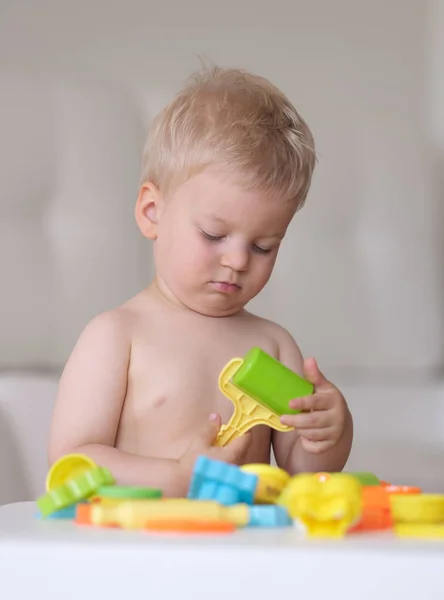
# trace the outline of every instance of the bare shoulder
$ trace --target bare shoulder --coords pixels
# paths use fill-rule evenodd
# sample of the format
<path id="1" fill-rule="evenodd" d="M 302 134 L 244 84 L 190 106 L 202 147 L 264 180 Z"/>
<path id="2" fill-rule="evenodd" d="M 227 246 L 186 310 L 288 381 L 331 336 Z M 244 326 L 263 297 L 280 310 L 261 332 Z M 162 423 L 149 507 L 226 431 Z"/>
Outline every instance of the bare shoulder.
<path id="1" fill-rule="evenodd" d="M 129 342 L 131 338 L 131 321 L 130 316 L 127 311 L 120 308 L 116 308 L 100 313 L 92 318 L 85 327 L 80 337 L 79 341 L 83 341 L 87 340 L 91 342 L 95 340 L 101 343 L 110 343 L 117 342 L 122 343 Z"/>
<path id="2" fill-rule="evenodd" d="M 123 354 L 129 354 L 134 333 L 137 329 L 137 324 L 141 317 L 138 308 L 138 303 L 135 297 L 120 306 L 100 313 L 93 317 L 85 326 L 78 339 L 74 352 L 91 350 L 91 352 L 99 352 L 98 356 L 111 352 Z"/>
<path id="3" fill-rule="evenodd" d="M 127 315 L 119 309 L 114 309 L 99 314 L 92 318 L 82 330 L 66 363 L 62 380 L 65 380 L 69 373 L 81 371 L 86 372 L 94 365 L 96 372 L 101 365 L 109 365 L 111 360 L 113 364 L 117 362 L 127 363 L 131 352 L 131 335 Z"/>
<path id="4" fill-rule="evenodd" d="M 247 317 L 261 333 L 266 339 L 270 341 L 272 345 L 276 350 L 276 357 L 283 363 L 294 370 L 301 372 L 303 360 L 302 354 L 296 341 L 289 331 L 280 325 L 273 321 L 248 313 Z"/>
<path id="5" fill-rule="evenodd" d="M 94 316 L 86 326 L 82 334 L 83 337 L 94 338 L 99 338 L 103 341 L 116 342 L 123 344 L 130 344 L 134 333 L 140 321 L 144 316 L 141 309 L 143 304 L 140 293 L 116 308 L 110 309 Z"/>

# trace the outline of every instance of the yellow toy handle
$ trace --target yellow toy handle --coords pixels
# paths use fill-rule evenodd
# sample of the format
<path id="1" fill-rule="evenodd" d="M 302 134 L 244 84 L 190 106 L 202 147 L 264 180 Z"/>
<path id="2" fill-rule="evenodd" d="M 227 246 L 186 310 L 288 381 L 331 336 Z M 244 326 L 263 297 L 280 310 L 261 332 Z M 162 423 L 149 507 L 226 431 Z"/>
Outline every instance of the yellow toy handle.
<path id="1" fill-rule="evenodd" d="M 261 404 L 249 396 L 233 385 L 231 381 L 233 376 L 242 365 L 244 361 L 242 358 L 233 358 L 222 370 L 219 377 L 219 388 L 226 397 L 231 400 L 234 406 L 234 411 L 228 423 L 221 427 L 215 442 L 215 446 L 224 446 L 234 439 L 242 435 L 255 426 L 263 424 L 279 431 L 289 431 L 294 428 L 282 424 L 278 415 L 269 408 Z"/>

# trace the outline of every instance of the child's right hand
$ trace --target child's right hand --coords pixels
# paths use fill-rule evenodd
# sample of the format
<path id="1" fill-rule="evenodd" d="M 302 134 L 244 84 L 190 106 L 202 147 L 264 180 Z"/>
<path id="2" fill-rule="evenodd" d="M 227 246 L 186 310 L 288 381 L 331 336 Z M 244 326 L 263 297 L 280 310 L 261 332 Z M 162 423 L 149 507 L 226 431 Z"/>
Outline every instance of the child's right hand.
<path id="1" fill-rule="evenodd" d="M 247 432 L 223 447 L 214 446 L 221 424 L 221 420 L 219 415 L 213 414 L 205 424 L 179 461 L 182 468 L 187 479 L 191 477 L 195 462 L 199 456 L 203 455 L 209 458 L 233 464 L 240 465 L 244 464 L 251 441 L 251 432 Z"/>

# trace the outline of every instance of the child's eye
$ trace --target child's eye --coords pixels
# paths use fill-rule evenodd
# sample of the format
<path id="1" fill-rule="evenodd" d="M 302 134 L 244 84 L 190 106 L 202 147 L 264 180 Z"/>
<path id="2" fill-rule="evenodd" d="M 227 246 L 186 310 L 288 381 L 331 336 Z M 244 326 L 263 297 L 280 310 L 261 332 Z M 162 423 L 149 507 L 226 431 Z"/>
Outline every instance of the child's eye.
<path id="1" fill-rule="evenodd" d="M 221 240 L 225 237 L 221 235 L 212 235 L 202 230 L 200 230 L 200 233 L 208 240 L 212 242 L 216 242 Z"/>
<path id="2" fill-rule="evenodd" d="M 271 252 L 271 249 L 269 248 L 263 248 L 259 246 L 255 245 L 253 245 L 253 248 L 254 252 L 261 254 L 267 254 Z"/>

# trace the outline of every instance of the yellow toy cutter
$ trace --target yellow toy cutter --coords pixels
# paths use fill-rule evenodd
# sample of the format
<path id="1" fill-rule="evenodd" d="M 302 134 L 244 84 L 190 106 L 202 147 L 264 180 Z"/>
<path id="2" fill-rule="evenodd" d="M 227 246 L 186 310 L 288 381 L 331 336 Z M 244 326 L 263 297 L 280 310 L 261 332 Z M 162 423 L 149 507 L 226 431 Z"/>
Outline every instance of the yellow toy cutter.
<path id="1" fill-rule="evenodd" d="M 99 503 L 80 508 L 78 515 L 82 520 L 83 514 L 86 510 L 90 524 L 98 526 L 105 526 L 116 525 L 125 529 L 141 529 L 147 527 L 150 523 L 183 520 L 191 521 L 230 522 L 239 527 L 246 526 L 250 519 L 249 508 L 245 503 L 231 506 L 224 506 L 215 501 L 204 501 L 179 498 L 177 499 L 147 500 L 140 500 L 122 501 L 114 506 L 105 506 Z"/>
<path id="2" fill-rule="evenodd" d="M 253 348 L 242 358 L 233 358 L 222 370 L 219 377 L 219 387 L 221 391 L 234 404 L 234 411 L 228 423 L 221 427 L 216 442 L 216 446 L 224 446 L 237 437 L 241 436 L 254 426 L 265 425 L 282 432 L 289 431 L 294 428 L 282 424 L 279 417 L 284 414 L 295 414 L 301 411 L 289 408 L 289 401 L 295 398 L 309 395 L 313 393 L 313 385 L 307 381 L 259 348 Z"/>

